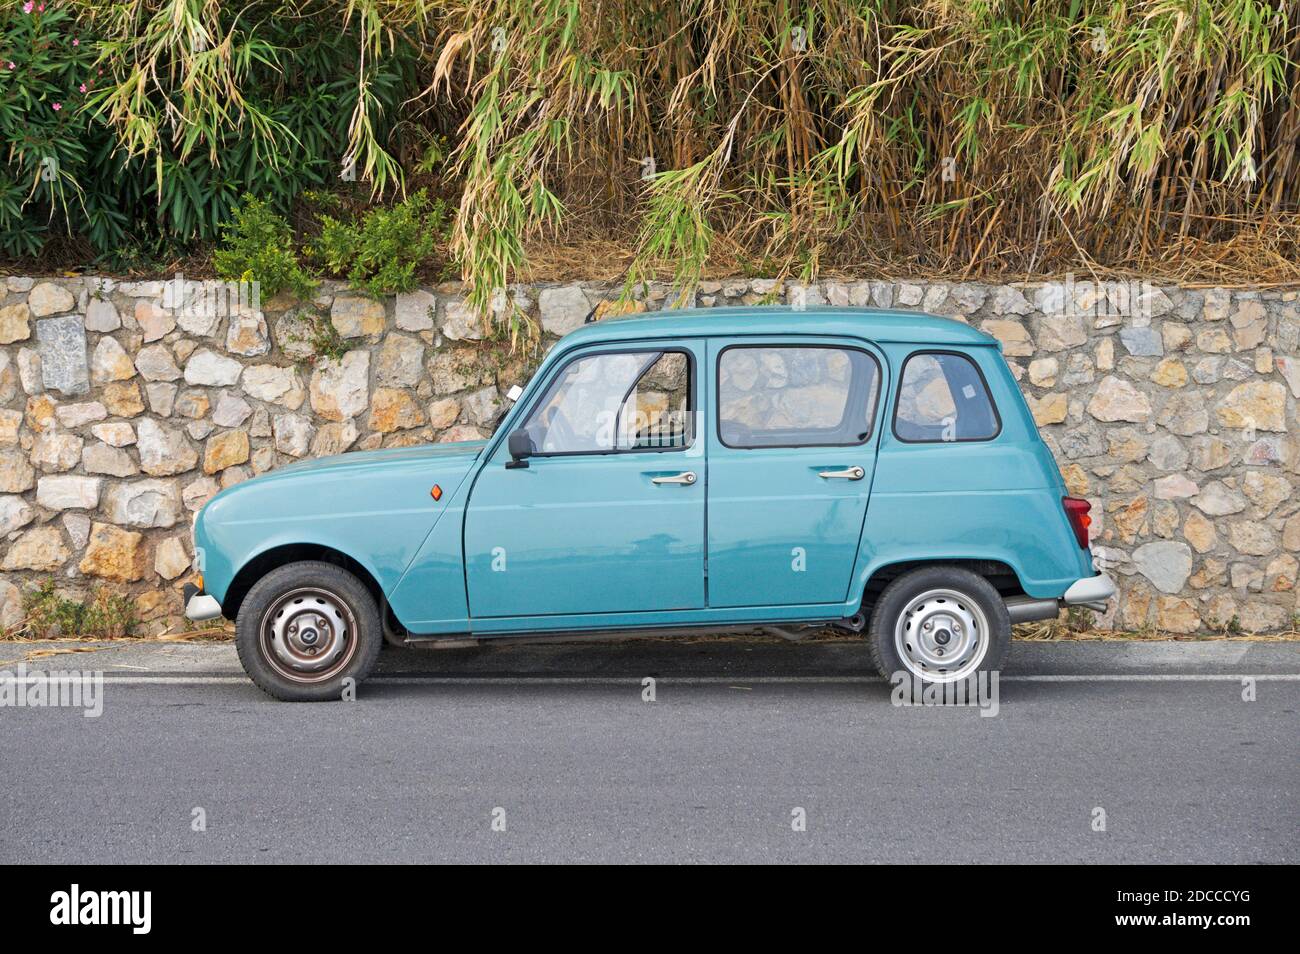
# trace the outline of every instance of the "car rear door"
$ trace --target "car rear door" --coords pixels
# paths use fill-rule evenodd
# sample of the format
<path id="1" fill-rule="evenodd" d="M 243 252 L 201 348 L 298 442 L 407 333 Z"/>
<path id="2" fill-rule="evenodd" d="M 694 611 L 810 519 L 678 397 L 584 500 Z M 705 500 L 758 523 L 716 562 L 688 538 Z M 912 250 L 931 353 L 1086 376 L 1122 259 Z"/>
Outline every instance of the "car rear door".
<path id="1" fill-rule="evenodd" d="M 708 364 L 713 373 L 708 439 L 707 538 L 708 602 L 710 608 L 840 603 L 846 601 L 870 494 L 878 436 L 884 364 L 875 348 L 860 340 L 823 337 L 791 337 L 710 339 Z"/>

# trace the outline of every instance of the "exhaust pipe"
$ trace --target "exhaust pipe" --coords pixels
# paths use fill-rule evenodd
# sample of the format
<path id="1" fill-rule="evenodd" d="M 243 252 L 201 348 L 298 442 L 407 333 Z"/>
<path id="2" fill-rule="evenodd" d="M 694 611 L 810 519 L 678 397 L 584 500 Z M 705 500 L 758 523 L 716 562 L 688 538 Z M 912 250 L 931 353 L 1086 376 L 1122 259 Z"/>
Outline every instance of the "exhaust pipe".
<path id="1" fill-rule="evenodd" d="M 1035 599 L 1027 597 L 1014 597 L 1005 601 L 1008 611 L 1011 623 L 1015 624 L 1056 618 L 1060 610 L 1060 602 L 1056 599 Z"/>

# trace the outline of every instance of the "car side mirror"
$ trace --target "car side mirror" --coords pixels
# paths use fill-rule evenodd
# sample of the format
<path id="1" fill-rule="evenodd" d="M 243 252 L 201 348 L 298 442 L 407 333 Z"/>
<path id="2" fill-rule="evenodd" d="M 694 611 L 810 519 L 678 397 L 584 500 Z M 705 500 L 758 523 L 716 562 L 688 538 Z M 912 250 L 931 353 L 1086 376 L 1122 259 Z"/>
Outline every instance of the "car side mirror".
<path id="1" fill-rule="evenodd" d="M 521 428 L 511 432 L 508 437 L 508 450 L 512 460 L 505 465 L 510 469 L 528 467 L 527 459 L 533 455 L 534 449 L 532 438 L 527 430 Z"/>

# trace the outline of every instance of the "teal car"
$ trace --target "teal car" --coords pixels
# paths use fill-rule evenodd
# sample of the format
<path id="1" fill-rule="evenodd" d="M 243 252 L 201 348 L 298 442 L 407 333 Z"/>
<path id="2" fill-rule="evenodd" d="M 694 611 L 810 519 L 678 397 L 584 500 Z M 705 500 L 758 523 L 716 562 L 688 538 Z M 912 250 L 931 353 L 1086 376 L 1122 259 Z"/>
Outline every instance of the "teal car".
<path id="1" fill-rule="evenodd" d="M 433 646 L 523 636 L 764 628 L 793 639 L 825 625 L 865 634 L 876 666 L 888 677 L 900 671 L 926 683 L 954 682 L 1001 666 L 1014 622 L 1054 617 L 1065 603 L 1102 607 L 1115 586 L 1092 565 L 1086 501 L 1071 498 L 994 338 L 957 321 L 912 313 L 856 309 L 739 308 L 671 311 L 592 322 L 559 341 L 486 440 L 354 453 L 287 466 L 229 488 L 208 502 L 194 522 L 198 583 L 186 591 L 189 617 L 235 619 L 240 658 L 250 677 L 272 696 L 296 700 L 333 699 L 369 672 L 384 641 Z"/>

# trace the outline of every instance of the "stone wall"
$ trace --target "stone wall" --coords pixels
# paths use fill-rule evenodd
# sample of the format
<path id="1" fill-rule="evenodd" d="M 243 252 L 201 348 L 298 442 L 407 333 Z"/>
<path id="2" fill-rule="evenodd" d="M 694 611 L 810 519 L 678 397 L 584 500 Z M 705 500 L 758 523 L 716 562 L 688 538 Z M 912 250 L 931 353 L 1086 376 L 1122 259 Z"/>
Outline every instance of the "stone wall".
<path id="1" fill-rule="evenodd" d="M 22 616 L 20 589 L 52 576 L 69 593 L 83 597 L 98 586 L 129 587 L 151 632 L 179 624 L 179 586 L 189 574 L 191 514 L 220 489 L 293 460 L 360 449 L 482 437 L 510 385 L 523 383 L 545 350 L 615 292 L 605 286 L 516 287 L 513 301 L 540 326 L 540 338 L 519 349 L 486 339 L 452 284 L 378 301 L 330 284 L 310 304 L 277 298 L 253 308 L 192 307 L 201 290 L 192 283 L 10 277 L 0 281 L 0 609 L 6 627 Z M 1123 595 L 1103 625 L 1187 632 L 1237 625 L 1253 632 L 1292 626 L 1300 535 L 1298 396 L 1300 392 L 1300 303 L 1295 292 L 1160 287 L 1133 293 L 1068 284 L 989 285 L 890 281 L 826 282 L 808 288 L 765 280 L 706 282 L 695 296 L 700 306 L 777 301 L 911 308 L 951 316 L 996 334 L 1073 491 L 1093 500 L 1099 554 L 1121 581 Z M 661 309 L 671 289 L 650 285 L 637 308 Z M 320 358 L 316 324 L 332 332 L 334 358 Z"/>

